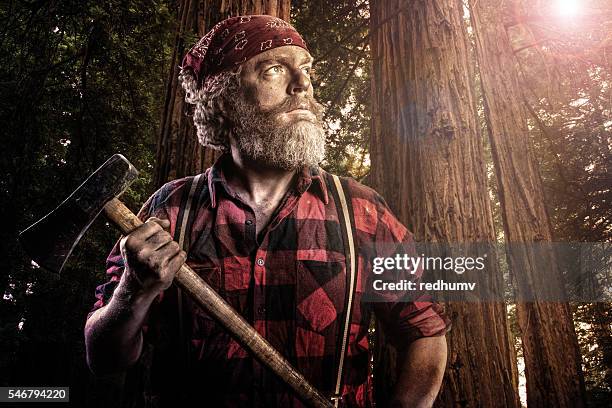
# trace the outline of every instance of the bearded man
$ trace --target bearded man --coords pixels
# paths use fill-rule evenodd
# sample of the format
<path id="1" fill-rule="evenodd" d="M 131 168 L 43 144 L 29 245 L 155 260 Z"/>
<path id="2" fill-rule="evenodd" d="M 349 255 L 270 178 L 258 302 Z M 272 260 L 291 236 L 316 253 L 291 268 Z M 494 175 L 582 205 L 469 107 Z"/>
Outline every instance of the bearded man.
<path id="1" fill-rule="evenodd" d="M 88 364 L 94 372 L 115 372 L 131 367 L 132 377 L 144 376 L 141 402 L 146 406 L 303 406 L 285 385 L 257 362 L 213 320 L 171 286 L 174 275 L 185 261 L 242 315 L 322 393 L 335 398 L 344 406 L 373 406 L 368 338 L 369 319 L 374 312 L 397 349 L 399 374 L 393 397 L 395 407 L 431 406 L 440 386 L 446 361 L 445 334 L 450 324 L 437 304 L 374 291 L 372 265 L 375 257 L 393 257 L 397 251 L 415 251 L 411 233 L 393 216 L 383 199 L 375 191 L 347 178 L 342 181 L 350 208 L 357 257 L 354 301 L 347 306 L 347 257 L 339 195 L 328 173 L 317 166 L 324 158 L 325 136 L 321 105 L 314 100 L 310 76 L 313 60 L 303 39 L 291 25 L 272 16 L 240 16 L 221 21 L 184 57 L 180 78 L 188 103 L 195 105 L 193 116 L 200 143 L 225 153 L 203 175 L 168 182 L 149 199 L 138 215 L 147 222 L 116 244 L 108 259 L 109 282 L 97 288 L 97 302 L 85 325 Z M 351 324 L 346 336 L 346 347 L 342 347 L 342 317 Z M 334 395 L 338 376 L 341 380 L 340 392 Z M 337 375 L 340 357 L 344 370 Z M 183 250 L 173 239 L 183 242 Z"/>

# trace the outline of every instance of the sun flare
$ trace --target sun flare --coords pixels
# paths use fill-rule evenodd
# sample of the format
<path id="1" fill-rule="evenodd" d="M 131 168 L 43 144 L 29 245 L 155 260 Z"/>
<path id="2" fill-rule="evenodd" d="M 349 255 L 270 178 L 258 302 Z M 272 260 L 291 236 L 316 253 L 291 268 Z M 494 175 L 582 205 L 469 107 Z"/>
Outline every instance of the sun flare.
<path id="1" fill-rule="evenodd" d="M 575 16 L 579 13 L 580 7 L 580 0 L 556 0 L 554 7 L 556 8 L 558 14 L 565 17 L 570 17 Z"/>

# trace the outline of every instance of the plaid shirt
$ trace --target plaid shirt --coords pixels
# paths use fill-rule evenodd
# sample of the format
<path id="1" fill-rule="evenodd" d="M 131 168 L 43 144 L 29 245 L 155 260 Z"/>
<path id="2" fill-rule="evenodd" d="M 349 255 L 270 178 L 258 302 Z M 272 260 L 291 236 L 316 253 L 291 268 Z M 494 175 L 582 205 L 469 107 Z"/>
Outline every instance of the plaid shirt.
<path id="1" fill-rule="evenodd" d="M 322 169 L 304 169 L 284 198 L 266 228 L 256 237 L 255 212 L 235 194 L 225 180 L 222 169 L 224 161 L 232 159 L 225 155 L 206 172 L 206 182 L 198 193 L 199 200 L 188 223 L 186 238 L 189 243 L 188 264 L 241 314 L 317 388 L 325 395 L 332 395 L 335 384 L 345 303 L 346 263 L 340 223 L 334 197 Z M 146 344 L 155 344 L 155 353 L 146 345 L 141 358 L 154 368 L 146 375 L 150 389 L 144 393 L 151 406 L 164 406 L 181 398 L 200 401 L 201 406 L 259 406 L 302 407 L 300 401 L 270 372 L 256 361 L 207 314 L 186 299 L 183 308 L 183 335 L 191 340 L 181 344 L 177 319 L 176 289 L 172 288 L 160 295 L 150 310 L 148 320 L 144 329 Z M 397 295 L 373 293 L 372 281 L 379 276 L 372 273 L 372 259 L 415 250 L 412 234 L 393 216 L 383 199 L 373 190 L 350 179 L 345 179 L 349 189 L 345 193 L 352 207 L 356 242 L 358 248 L 357 277 L 341 401 L 347 406 L 373 406 L 368 335 L 371 313 L 376 313 L 396 347 L 402 349 L 419 337 L 444 335 L 450 326 L 441 306 L 422 299 L 403 301 Z M 152 216 L 170 220 L 173 235 L 182 199 L 192 182 L 189 177 L 167 183 L 149 199 L 139 214 L 142 220 Z M 95 310 L 108 302 L 123 270 L 123 263 L 117 244 L 107 259 L 109 282 L 97 288 Z M 177 362 L 184 358 L 187 364 L 181 367 Z"/>

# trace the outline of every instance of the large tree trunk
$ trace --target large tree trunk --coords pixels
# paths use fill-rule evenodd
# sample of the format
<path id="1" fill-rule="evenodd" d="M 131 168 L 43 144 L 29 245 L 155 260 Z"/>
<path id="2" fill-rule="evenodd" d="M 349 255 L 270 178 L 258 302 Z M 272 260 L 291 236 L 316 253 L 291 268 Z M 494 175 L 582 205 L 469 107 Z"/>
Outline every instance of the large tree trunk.
<path id="1" fill-rule="evenodd" d="M 533 242 L 548 242 L 552 241 L 551 228 L 545 204 L 542 184 L 530 144 L 527 125 L 528 113 L 523 103 L 512 47 L 506 31 L 499 2 L 491 0 L 470 0 L 470 14 L 475 37 L 475 49 L 478 59 L 486 119 L 497 179 L 506 241 L 509 247 L 508 261 L 519 300 L 527 300 L 533 290 L 542 293 L 543 286 L 534 288 L 531 282 L 541 282 L 544 275 L 547 286 L 562 281 L 553 253 L 539 250 L 535 253 Z M 527 384 L 527 403 L 530 408 L 545 407 L 580 407 L 585 405 L 585 395 L 578 344 L 568 303 L 538 302 L 519 302 L 517 306 L 517 316 L 522 338 Z"/>
<path id="2" fill-rule="evenodd" d="M 199 39 L 218 22 L 228 17 L 245 14 L 267 14 L 277 16 L 288 21 L 290 9 L 290 0 L 214 0 L 210 1 L 198 0 L 179 0 L 178 5 L 178 20 L 174 51 L 170 66 L 165 102 L 157 148 L 155 186 L 160 186 L 170 180 L 201 172 L 212 164 L 218 155 L 217 151 L 203 148 L 198 142 L 191 117 L 185 116 L 186 106 L 182 89 L 178 81 L 179 67 L 183 57 L 193 44 L 185 39 L 197 35 Z"/>
<path id="3" fill-rule="evenodd" d="M 386 199 L 399 218 L 413 231 L 418 241 L 463 243 L 494 242 L 495 236 L 487 187 L 483 154 L 483 144 L 478 132 L 470 74 L 466 36 L 462 20 L 463 8 L 460 0 L 419 0 L 410 2 L 377 0 L 371 3 L 372 91 L 371 183 Z M 483 303 L 447 303 L 447 310 L 453 322 L 453 328 L 448 335 L 449 363 L 438 402 L 439 406 L 490 407 L 518 407 L 517 385 L 513 373 L 514 361 L 504 304 Z M 388 393 L 387 384 L 391 384 L 390 373 L 377 370 L 375 376 L 378 402 L 384 404 Z M 491 286 L 499 285 L 501 280 L 494 262 L 490 262 Z"/>

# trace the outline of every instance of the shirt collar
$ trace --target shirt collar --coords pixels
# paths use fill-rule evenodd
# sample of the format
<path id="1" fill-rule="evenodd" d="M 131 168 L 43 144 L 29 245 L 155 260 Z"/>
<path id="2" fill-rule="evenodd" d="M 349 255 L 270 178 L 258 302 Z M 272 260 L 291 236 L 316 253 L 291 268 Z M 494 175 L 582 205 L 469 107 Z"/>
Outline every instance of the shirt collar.
<path id="1" fill-rule="evenodd" d="M 311 191 L 315 192 L 324 203 L 328 204 L 328 196 L 327 187 L 324 178 L 322 169 L 317 166 L 312 167 L 304 167 L 299 172 L 296 188 L 297 193 L 301 196 L 306 191 L 315 183 L 315 187 Z M 227 167 L 227 163 L 232 160 L 230 154 L 226 153 L 219 157 L 213 165 L 208 171 L 208 184 L 211 202 L 211 207 L 215 209 L 217 202 L 217 188 L 223 188 L 229 195 L 229 190 L 224 171 Z"/>

